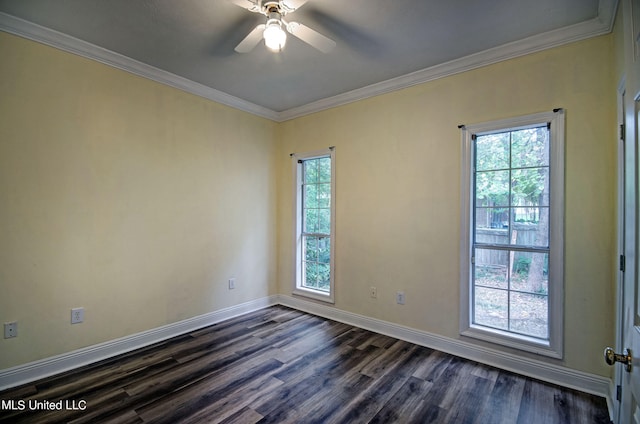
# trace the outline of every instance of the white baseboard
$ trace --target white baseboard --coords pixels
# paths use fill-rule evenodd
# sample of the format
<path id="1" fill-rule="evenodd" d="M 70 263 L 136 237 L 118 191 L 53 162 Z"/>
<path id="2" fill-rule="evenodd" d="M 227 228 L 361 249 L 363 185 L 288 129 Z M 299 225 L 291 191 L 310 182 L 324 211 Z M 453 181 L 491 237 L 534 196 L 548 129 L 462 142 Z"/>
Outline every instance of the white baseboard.
<path id="1" fill-rule="evenodd" d="M 273 305 L 278 303 L 278 296 L 270 296 L 230 307 L 146 331 L 51 357 L 6 369 L 0 371 L 0 390 L 11 388 L 106 359 L 141 348 L 241 315 Z"/>
<path id="2" fill-rule="evenodd" d="M 315 303 L 286 295 L 274 295 L 227 308 L 143 332 L 7 369 L 0 370 L 0 391 L 125 353 L 247 313 L 278 304 L 410 342 L 468 359 L 548 382 L 600 396 L 606 399 L 611 412 L 614 389 L 611 380 L 603 377 L 487 348 L 463 341 L 437 335 L 388 322 L 341 310 L 329 305 Z"/>
<path id="3" fill-rule="evenodd" d="M 611 379 L 528 358 L 520 357 L 516 355 L 476 345 L 471 343 L 418 330 L 392 323 L 344 311 L 328 305 L 315 303 L 290 296 L 278 295 L 278 303 L 299 310 L 341 322 L 444 352 L 457 356 L 562 386 L 578 390 L 603 397 L 610 403 L 611 399 Z"/>

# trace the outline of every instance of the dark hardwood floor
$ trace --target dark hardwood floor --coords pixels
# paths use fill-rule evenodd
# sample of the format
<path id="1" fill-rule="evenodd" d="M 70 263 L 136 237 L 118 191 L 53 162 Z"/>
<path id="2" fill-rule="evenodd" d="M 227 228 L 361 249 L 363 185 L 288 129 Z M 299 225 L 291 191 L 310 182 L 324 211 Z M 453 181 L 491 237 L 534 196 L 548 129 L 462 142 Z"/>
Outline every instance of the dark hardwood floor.
<path id="1" fill-rule="evenodd" d="M 23 423 L 138 423 L 143 422 L 166 423 L 444 423 L 609 423 L 605 399 L 545 383 L 361 329 L 276 305 L 112 359 L 0 393 L 5 408 L 0 411 L 0 422 Z M 36 400 L 52 402 L 53 407 L 62 406 L 63 410 L 31 410 Z M 8 410 L 8 400 L 18 409 L 21 400 L 25 410 Z"/>

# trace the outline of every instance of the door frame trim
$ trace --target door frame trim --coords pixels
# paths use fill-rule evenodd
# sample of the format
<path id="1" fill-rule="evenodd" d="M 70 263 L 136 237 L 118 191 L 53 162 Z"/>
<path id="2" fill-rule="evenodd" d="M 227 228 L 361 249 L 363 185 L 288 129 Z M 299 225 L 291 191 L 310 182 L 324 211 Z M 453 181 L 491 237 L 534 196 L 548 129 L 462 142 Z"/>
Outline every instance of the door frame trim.
<path id="1" fill-rule="evenodd" d="M 620 130 L 618 130 L 616 139 L 617 153 L 617 221 L 616 257 L 619 258 L 625 254 L 625 167 L 626 163 L 625 154 L 625 143 Z M 623 343 L 624 337 L 623 333 L 624 305 L 624 272 L 618 268 L 616 275 L 615 343 L 615 348 L 617 352 L 621 352 L 624 348 Z M 622 367 L 615 366 L 612 380 L 611 391 L 608 402 L 610 416 L 616 424 L 620 420 L 620 408 L 621 404 L 617 397 L 617 387 L 622 384 Z M 623 74 L 619 81 L 616 93 L 617 115 L 617 124 L 619 129 L 625 122 L 625 110 L 626 76 Z"/>

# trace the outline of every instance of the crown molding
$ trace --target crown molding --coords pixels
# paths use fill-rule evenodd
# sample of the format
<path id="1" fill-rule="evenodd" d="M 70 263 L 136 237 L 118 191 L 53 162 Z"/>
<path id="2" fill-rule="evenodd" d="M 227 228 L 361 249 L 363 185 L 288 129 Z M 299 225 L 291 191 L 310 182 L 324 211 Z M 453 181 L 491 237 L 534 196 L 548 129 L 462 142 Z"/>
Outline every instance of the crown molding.
<path id="1" fill-rule="evenodd" d="M 0 30 L 9 33 L 105 64 L 145 78 L 152 80 L 233 108 L 272 120 L 278 120 L 278 114 L 274 111 L 182 77 L 87 42 L 68 35 L 10 15 L 0 11 Z"/>
<path id="2" fill-rule="evenodd" d="M 599 15 L 594 19 L 513 42 L 461 58 L 357 89 L 280 112 L 266 108 L 141 62 L 62 33 L 4 13 L 0 12 L 0 30 L 57 48 L 155 81 L 178 89 L 276 122 L 282 122 L 328 109 L 464 72 L 547 49 L 609 33 L 612 29 L 619 0 L 599 0 Z"/>
<path id="3" fill-rule="evenodd" d="M 599 0 L 599 16 L 590 20 L 509 43 L 477 53 L 374 84 L 284 111 L 279 113 L 278 118 L 280 122 L 376 96 L 482 67 L 548 49 L 597 36 L 610 33 L 614 23 L 618 0 Z"/>

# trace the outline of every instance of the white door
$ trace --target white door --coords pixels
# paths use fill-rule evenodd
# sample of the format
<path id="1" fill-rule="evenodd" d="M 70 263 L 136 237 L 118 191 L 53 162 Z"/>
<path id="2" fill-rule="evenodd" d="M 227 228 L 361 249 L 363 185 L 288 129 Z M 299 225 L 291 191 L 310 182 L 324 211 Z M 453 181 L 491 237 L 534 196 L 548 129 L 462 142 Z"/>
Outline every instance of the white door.
<path id="1" fill-rule="evenodd" d="M 636 268 L 637 264 L 637 254 L 636 243 L 638 239 L 636 217 L 638 213 L 637 202 L 638 196 L 637 192 L 638 162 L 636 157 L 638 137 L 637 124 L 637 118 L 640 111 L 640 102 L 634 100 L 631 114 L 623 113 L 625 125 L 621 128 L 624 135 L 621 166 L 623 165 L 624 172 L 619 192 L 623 197 L 621 216 L 621 225 L 622 249 L 621 265 L 624 269 L 620 278 L 621 290 L 619 298 L 619 334 L 615 357 L 611 350 L 605 353 L 605 357 L 609 363 L 615 360 L 621 364 L 616 364 L 615 381 L 619 389 L 617 394 L 621 403 L 616 421 L 621 424 L 634 423 L 640 424 L 640 365 L 638 361 L 640 350 L 640 302 L 638 302 L 640 293 L 640 282 Z M 628 128 L 630 114 L 633 121 L 633 128 Z M 628 105 L 623 104 L 623 111 L 628 109 Z"/>
<path id="2" fill-rule="evenodd" d="M 616 341 L 615 350 L 621 353 L 624 349 L 622 329 L 623 327 L 622 318 L 623 314 L 620 312 L 623 308 L 623 293 L 625 269 L 628 267 L 628 272 L 631 273 L 631 263 L 626 265 L 625 245 L 626 219 L 627 215 L 625 209 L 628 206 L 625 201 L 626 160 L 624 136 L 625 84 L 623 80 L 619 85 L 618 90 L 618 113 L 619 139 L 617 140 L 618 160 L 617 164 L 618 170 L 617 186 L 618 200 L 617 204 L 618 220 L 617 242 L 619 258 L 619 268 L 616 281 L 617 295 L 616 305 L 618 313 L 616 321 Z M 615 423 L 619 422 L 622 378 L 623 377 L 622 368 L 616 367 L 614 375 L 614 386 L 617 390 L 612 393 L 613 402 L 611 412 Z M 607 355 L 610 347 L 605 350 L 605 361 L 607 361 Z"/>
<path id="3" fill-rule="evenodd" d="M 620 114 L 621 118 L 621 133 L 624 139 L 622 152 L 623 176 L 619 193 L 623 194 L 622 203 L 623 209 L 620 214 L 622 247 L 621 251 L 624 256 L 624 271 L 621 275 L 619 283 L 617 339 L 616 356 L 609 355 L 608 362 L 614 359 L 622 363 L 616 363 L 615 381 L 618 388 L 619 410 L 614 419 L 619 424 L 635 423 L 640 424 L 640 277 L 638 270 L 638 246 L 639 238 L 637 221 L 639 214 L 638 202 L 640 198 L 638 192 L 640 171 L 638 158 L 640 138 L 639 130 L 640 116 L 640 0 L 625 0 L 621 2 L 624 30 L 625 82 L 621 92 Z"/>
<path id="4" fill-rule="evenodd" d="M 640 111 L 640 101 L 634 101 L 632 110 L 633 118 L 633 129 L 626 131 L 625 143 L 625 161 L 624 196 L 625 200 L 624 217 L 624 247 L 625 269 L 622 287 L 622 295 L 620 312 L 621 330 L 621 339 L 617 346 L 619 355 L 613 358 L 609 354 L 609 360 L 615 359 L 623 363 L 616 365 L 616 380 L 619 381 L 621 402 L 618 422 L 622 424 L 631 423 L 640 424 L 640 365 L 638 361 L 640 350 L 640 302 L 638 302 L 640 293 L 640 282 L 636 269 L 637 255 L 636 242 L 638 238 L 635 218 L 637 214 L 637 191 L 638 161 L 636 157 L 638 138 L 637 124 Z M 629 115 L 625 121 L 628 127 Z M 626 361 L 631 361 L 631 364 L 625 364 Z"/>

